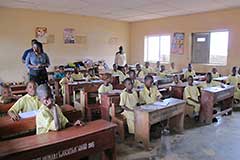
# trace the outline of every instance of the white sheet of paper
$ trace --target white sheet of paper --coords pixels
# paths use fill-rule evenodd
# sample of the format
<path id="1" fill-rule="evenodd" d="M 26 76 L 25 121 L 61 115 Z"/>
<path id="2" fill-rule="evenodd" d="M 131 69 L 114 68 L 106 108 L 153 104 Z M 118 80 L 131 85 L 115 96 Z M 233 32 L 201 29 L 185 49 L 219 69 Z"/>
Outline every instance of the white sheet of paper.
<path id="1" fill-rule="evenodd" d="M 23 119 L 27 118 L 34 117 L 37 115 L 38 111 L 31 111 L 29 112 L 19 113 L 20 118 Z"/>

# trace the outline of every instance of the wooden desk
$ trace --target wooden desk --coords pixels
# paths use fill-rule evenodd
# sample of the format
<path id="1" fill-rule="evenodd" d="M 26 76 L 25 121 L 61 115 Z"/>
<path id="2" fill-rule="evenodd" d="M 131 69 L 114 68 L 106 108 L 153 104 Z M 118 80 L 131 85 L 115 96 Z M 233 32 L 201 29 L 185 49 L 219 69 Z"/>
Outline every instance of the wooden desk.
<path id="1" fill-rule="evenodd" d="M 101 111 L 101 118 L 108 121 L 110 120 L 110 116 L 109 114 L 110 108 L 114 102 L 115 106 L 118 106 L 120 102 L 120 95 L 122 91 L 120 90 L 113 90 L 113 91 L 106 93 L 101 94 L 101 105 L 100 103 Z"/>
<path id="2" fill-rule="evenodd" d="M 228 76 L 221 76 L 223 77 L 213 78 L 214 81 L 222 82 L 220 83 L 226 83 L 226 81 L 228 78 Z"/>
<path id="3" fill-rule="evenodd" d="M 18 159 L 25 160 L 60 159 L 65 160 L 65 159 L 78 160 L 82 158 L 90 156 L 100 152 L 104 152 L 103 160 L 116 160 L 115 143 L 115 129 L 116 125 L 112 123 L 102 120 L 98 120 L 96 121 L 90 122 L 86 125 L 82 127 L 71 127 L 60 131 L 54 132 L 50 132 L 46 134 L 29 136 L 6 141 L 0 143 L 0 160 L 14 160 Z"/>
<path id="4" fill-rule="evenodd" d="M 66 104 L 70 104 L 72 103 L 71 100 L 71 96 L 73 95 L 73 91 L 79 89 L 83 89 L 87 92 L 90 92 L 92 90 L 97 90 L 103 82 L 102 80 L 95 80 L 90 82 L 86 81 L 78 82 L 69 83 L 65 85 L 65 96 L 64 96 Z"/>
<path id="5" fill-rule="evenodd" d="M 218 115 L 233 111 L 232 110 L 233 100 L 234 91 L 234 87 L 232 86 L 226 86 L 226 88 L 217 87 L 213 87 L 205 88 L 201 90 L 201 104 L 200 117 L 200 121 L 208 124 L 212 123 L 212 119 Z M 214 115 L 213 116 L 213 112 L 214 104 L 221 101 L 224 101 L 223 105 L 226 106 L 227 106 L 224 110 Z"/>
<path id="6" fill-rule="evenodd" d="M 0 102 L 0 113 L 7 113 L 9 109 L 13 106 L 15 102 L 10 102 L 12 103 L 2 104 Z"/>
<path id="7" fill-rule="evenodd" d="M 145 105 L 138 107 L 134 109 L 135 117 L 135 140 L 139 142 L 143 142 L 144 145 L 146 149 L 148 149 L 150 142 L 150 131 L 151 125 L 155 124 L 164 120 L 170 120 L 170 124 L 169 124 L 171 129 L 174 129 L 179 132 L 183 132 L 184 128 L 184 121 L 185 101 L 183 100 L 173 98 L 169 98 L 164 100 L 164 102 L 157 102 L 153 104 L 149 105 Z"/>
<path id="8" fill-rule="evenodd" d="M 22 85 L 11 85 L 10 87 L 12 91 L 12 94 L 15 95 L 23 95 L 27 93 L 26 90 L 26 85 L 24 84 L 20 84 Z"/>
<path id="9" fill-rule="evenodd" d="M 24 134 L 30 131 L 34 131 L 36 127 L 36 118 L 34 117 L 23 119 L 22 119 L 18 121 L 13 121 L 9 116 L 5 116 L 0 118 L 0 139 L 3 139 L 7 137 L 16 135 L 18 133 L 22 133 Z M 60 108 L 62 108 L 63 113 L 70 122 L 74 122 L 79 119 L 81 118 L 81 112 L 79 111 L 74 110 L 73 106 L 65 105 L 64 106 Z"/>

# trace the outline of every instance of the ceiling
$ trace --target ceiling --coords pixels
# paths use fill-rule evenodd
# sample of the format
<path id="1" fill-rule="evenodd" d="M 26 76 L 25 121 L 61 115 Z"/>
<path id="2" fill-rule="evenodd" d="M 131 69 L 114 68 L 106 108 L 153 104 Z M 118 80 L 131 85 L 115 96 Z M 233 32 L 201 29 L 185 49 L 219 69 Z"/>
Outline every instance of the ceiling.
<path id="1" fill-rule="evenodd" d="M 23 8 L 37 10 L 41 10 L 53 12 L 58 12 L 91 16 L 106 18 L 117 20 L 128 21 L 130 22 L 143 20 L 159 18 L 171 16 L 183 15 L 196 13 L 216 10 L 223 9 L 227 8 L 240 7 L 240 0 L 0 0 L 0 7 Z"/>

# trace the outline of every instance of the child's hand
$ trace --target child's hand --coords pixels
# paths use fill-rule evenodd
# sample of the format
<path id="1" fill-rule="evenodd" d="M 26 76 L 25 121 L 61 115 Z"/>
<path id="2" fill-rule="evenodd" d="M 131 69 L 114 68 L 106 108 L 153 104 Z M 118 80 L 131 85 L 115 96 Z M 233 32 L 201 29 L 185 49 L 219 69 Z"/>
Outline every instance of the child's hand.
<path id="1" fill-rule="evenodd" d="M 20 116 L 19 115 L 12 112 L 8 112 L 9 115 L 13 121 L 16 121 L 20 120 Z"/>
<path id="2" fill-rule="evenodd" d="M 85 124 L 85 123 L 79 120 L 77 120 L 74 124 L 74 126 L 84 126 Z"/>

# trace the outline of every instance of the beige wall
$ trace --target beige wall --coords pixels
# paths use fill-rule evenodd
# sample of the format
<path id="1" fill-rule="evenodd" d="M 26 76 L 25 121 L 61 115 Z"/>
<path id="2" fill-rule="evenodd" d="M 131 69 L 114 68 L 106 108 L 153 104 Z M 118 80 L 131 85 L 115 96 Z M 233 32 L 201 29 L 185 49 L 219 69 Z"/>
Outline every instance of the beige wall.
<path id="1" fill-rule="evenodd" d="M 240 66 L 240 19 L 239 21 L 240 13 L 240 8 L 235 8 L 237 9 L 232 9 L 205 13 L 190 15 L 165 18 L 153 20 L 143 21 L 132 23 L 130 25 L 130 62 L 132 63 L 141 62 L 142 64 L 144 57 L 144 36 L 154 34 L 171 34 L 171 35 L 175 32 L 185 32 L 185 40 L 184 55 L 171 55 L 171 61 L 175 62 L 178 69 L 179 69 L 187 65 L 191 60 L 191 40 L 190 42 L 192 32 L 198 32 L 213 31 L 227 29 L 230 31 L 229 38 L 229 50 L 227 66 L 222 66 L 217 68 L 224 74 L 228 74 L 228 73 L 233 65 L 237 65 Z M 205 65 L 194 65 L 195 70 L 203 72 L 209 71 L 213 66 Z"/>
<path id="2" fill-rule="evenodd" d="M 26 72 L 25 66 L 21 62 L 21 57 L 24 50 L 30 48 L 30 41 L 34 36 L 34 31 L 35 27 L 44 26 L 48 28 L 48 34 L 52 34 L 55 35 L 55 42 L 53 43 L 44 45 L 44 49 L 49 55 L 52 65 L 65 64 L 72 61 L 79 60 L 83 58 L 91 58 L 95 60 L 101 59 L 105 59 L 109 65 L 112 65 L 115 52 L 117 51 L 119 45 L 123 45 L 128 54 L 129 34 L 129 24 L 125 22 L 116 21 L 98 18 L 74 15 L 27 10 L 21 9 L 14 9 L 0 8 L 0 19 L 1 23 L 0 28 L 0 80 L 7 81 L 19 81 L 23 80 L 24 72 Z M 67 45 L 63 44 L 63 28 L 75 28 L 77 35 L 83 36 L 87 36 L 87 44 L 85 45 L 76 44 L 72 45 Z M 116 44 L 109 44 L 109 38 L 117 36 L 118 40 Z"/>

